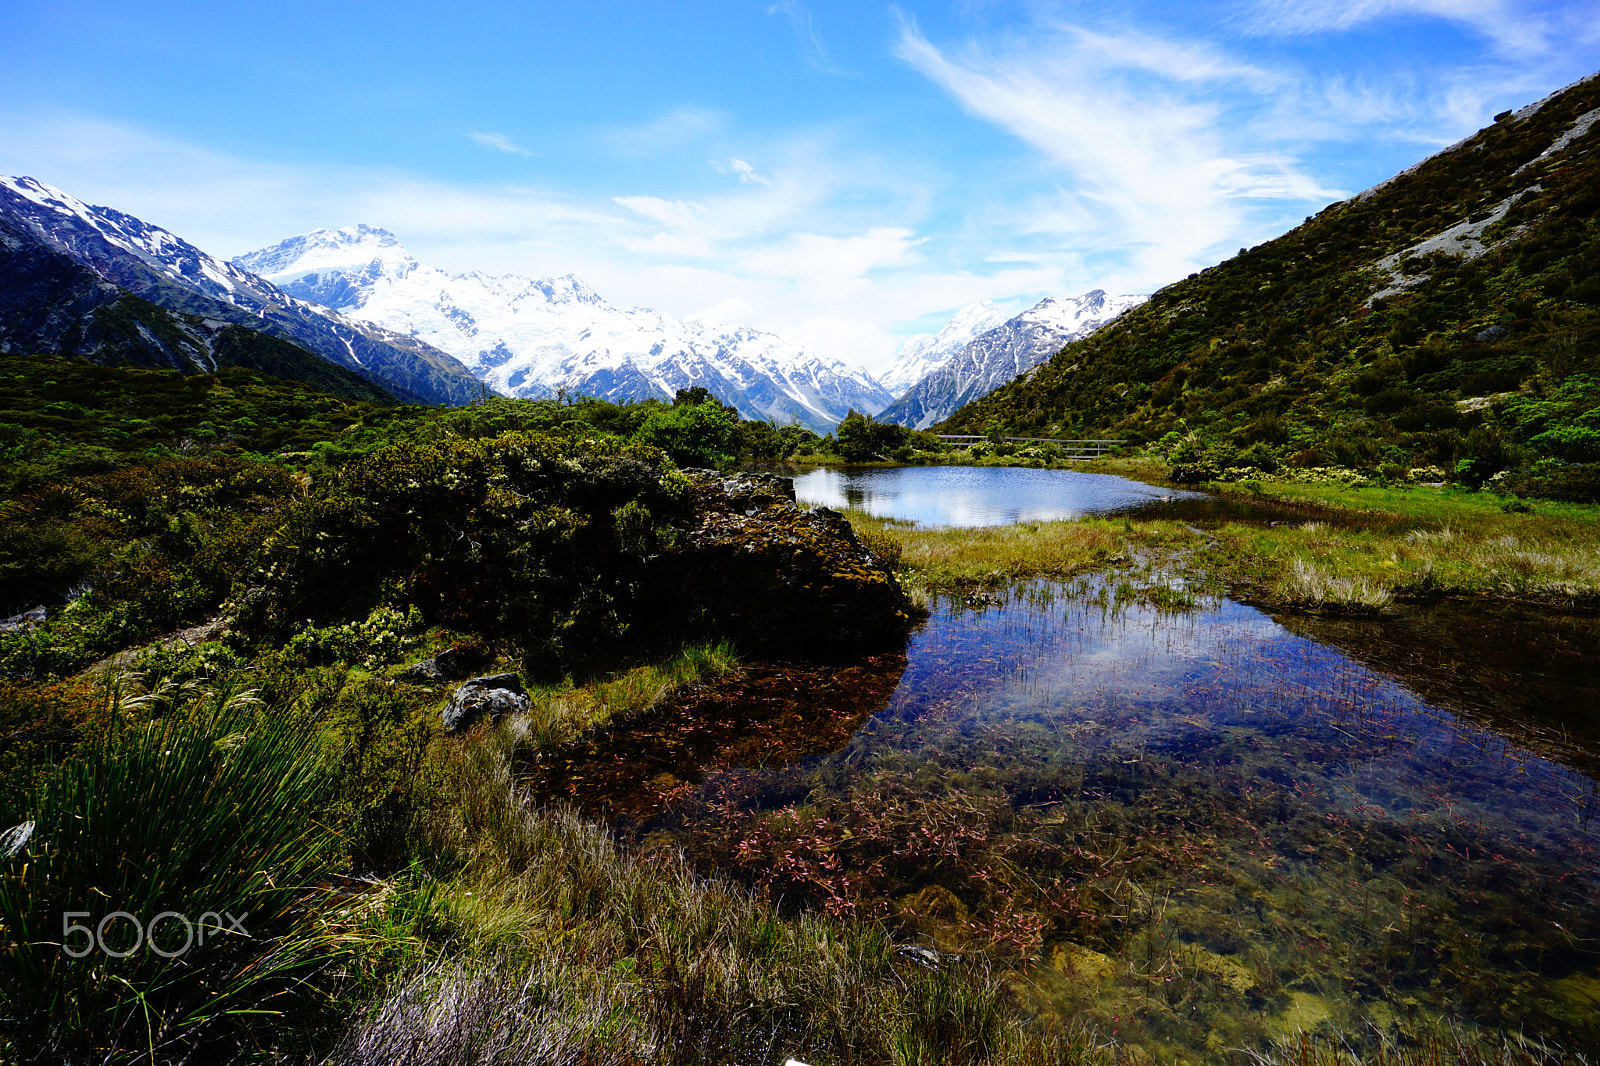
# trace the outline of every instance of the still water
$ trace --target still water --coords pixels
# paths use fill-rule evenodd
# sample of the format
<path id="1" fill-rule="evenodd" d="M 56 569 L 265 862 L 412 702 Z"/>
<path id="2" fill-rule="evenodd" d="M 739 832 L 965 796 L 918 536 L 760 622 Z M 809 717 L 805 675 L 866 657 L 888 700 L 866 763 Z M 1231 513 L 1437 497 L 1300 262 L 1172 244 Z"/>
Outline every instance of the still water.
<path id="1" fill-rule="evenodd" d="M 1600 742 L 1592 720 L 1600 699 L 1600 620 L 1444 604 L 1406 617 L 1354 621 L 1271 614 L 1224 598 L 1191 595 L 1176 576 L 1123 570 L 1068 583 L 1023 583 L 990 601 L 941 600 L 901 654 L 823 668 L 791 663 L 755 664 L 530 769 L 536 791 L 610 813 L 624 835 L 683 848 L 701 868 L 741 878 L 788 905 L 889 922 L 901 936 L 944 952 L 982 953 L 1014 967 L 1018 992 L 1038 1018 L 1084 1021 L 1166 1063 L 1244 1061 L 1242 1052 L 1301 1031 L 1335 1034 L 1355 1048 L 1397 1025 L 1443 1018 L 1555 1040 L 1576 1051 L 1600 1047 Z M 972 504 L 942 511 L 933 499 L 921 513 L 971 518 Z M 986 477 L 1062 472 L 963 469 Z M 1190 596 L 1192 610 L 1161 609 Z"/>
<path id="2" fill-rule="evenodd" d="M 914 521 L 924 525 L 971 527 L 1079 518 L 1091 515 L 1117 515 L 1192 521 L 1214 518 L 1283 517 L 1269 507 L 1254 506 L 1175 487 L 1159 487 L 1112 475 L 1066 470 L 995 467 L 932 466 L 889 468 L 818 468 L 794 477 L 797 500 L 805 505 L 858 509 L 876 517 Z"/>

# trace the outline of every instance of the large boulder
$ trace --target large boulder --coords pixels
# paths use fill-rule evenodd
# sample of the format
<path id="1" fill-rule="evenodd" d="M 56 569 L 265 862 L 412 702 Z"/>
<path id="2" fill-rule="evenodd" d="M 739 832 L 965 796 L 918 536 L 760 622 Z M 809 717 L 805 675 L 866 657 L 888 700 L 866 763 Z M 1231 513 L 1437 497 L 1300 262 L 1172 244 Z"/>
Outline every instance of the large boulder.
<path id="1" fill-rule="evenodd" d="M 516 673 L 506 673 L 469 679 L 456 690 L 442 713 L 443 726 L 447 732 L 457 732 L 466 729 L 486 715 L 494 723 L 509 714 L 525 712 L 532 705 Z"/>
<path id="2" fill-rule="evenodd" d="M 902 644 L 917 614 L 890 569 L 859 541 L 846 518 L 827 508 L 802 509 L 796 504 L 791 480 L 762 474 L 721 475 L 711 471 L 690 470 L 693 517 L 684 533 L 683 572 L 688 606 L 718 620 L 720 628 L 766 654 L 845 653 Z"/>

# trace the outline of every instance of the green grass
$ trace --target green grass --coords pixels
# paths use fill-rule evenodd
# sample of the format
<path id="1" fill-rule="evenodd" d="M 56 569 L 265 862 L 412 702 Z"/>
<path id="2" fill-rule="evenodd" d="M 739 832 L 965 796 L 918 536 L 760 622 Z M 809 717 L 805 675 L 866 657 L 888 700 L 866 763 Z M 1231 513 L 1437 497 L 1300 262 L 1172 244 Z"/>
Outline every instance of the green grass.
<path id="1" fill-rule="evenodd" d="M 1269 485 L 1265 495 L 1324 510 L 1329 521 L 1261 528 L 1234 524 L 1220 529 L 1213 563 L 1275 602 L 1313 606 L 1383 607 L 1392 600 L 1425 599 L 1449 595 L 1513 600 L 1564 609 L 1592 610 L 1600 606 L 1600 506 L 1567 503 L 1537 502 L 1532 513 L 1506 512 L 1497 495 L 1453 489 Z M 1341 513 L 1362 519 L 1349 525 L 1340 524 Z"/>

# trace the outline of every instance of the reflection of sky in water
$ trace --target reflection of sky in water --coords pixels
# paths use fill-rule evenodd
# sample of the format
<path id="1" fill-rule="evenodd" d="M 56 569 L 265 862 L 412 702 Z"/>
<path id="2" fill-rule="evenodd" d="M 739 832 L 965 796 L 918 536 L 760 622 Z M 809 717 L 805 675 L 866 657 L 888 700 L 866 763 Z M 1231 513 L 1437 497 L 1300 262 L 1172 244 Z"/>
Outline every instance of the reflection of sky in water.
<path id="1" fill-rule="evenodd" d="M 906 519 L 924 524 L 967 527 L 1075 518 L 1084 515 L 1122 511 L 1174 499 L 1204 499 L 1203 494 L 1153 486 L 1115 476 L 1074 471 L 989 467 L 909 467 L 850 471 L 821 468 L 794 478 L 796 495 L 801 503 L 838 508 L 853 507 L 879 517 Z"/>
<path id="2" fill-rule="evenodd" d="M 1062 600 L 1035 606 L 1023 599 L 980 613 L 937 614 L 914 638 L 908 669 L 887 709 L 858 737 L 858 745 L 883 744 L 937 758 L 940 745 L 970 735 L 974 722 L 998 735 L 1041 730 L 1053 736 L 1054 758 L 1083 759 L 1111 753 L 1124 758 L 1213 759 L 1221 748 L 1243 754 L 1264 782 L 1312 785 L 1346 815 L 1478 826 L 1545 853 L 1587 852 L 1593 843 L 1588 820 L 1596 811 L 1595 782 L 1426 704 L 1397 682 L 1360 665 L 1335 649 L 1295 636 L 1256 609 L 1229 601 L 1186 615 L 1161 615 L 1143 606 L 1117 610 Z"/>

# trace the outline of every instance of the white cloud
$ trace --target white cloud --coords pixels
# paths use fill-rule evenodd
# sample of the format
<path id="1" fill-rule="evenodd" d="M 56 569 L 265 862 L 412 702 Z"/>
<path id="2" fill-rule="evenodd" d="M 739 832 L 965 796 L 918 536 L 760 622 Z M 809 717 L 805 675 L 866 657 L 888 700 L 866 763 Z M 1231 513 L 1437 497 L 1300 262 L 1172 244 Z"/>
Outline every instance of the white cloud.
<path id="1" fill-rule="evenodd" d="M 742 159 L 734 157 L 725 165 L 713 159 L 712 166 L 720 173 L 726 173 L 731 172 L 737 175 L 739 182 L 747 184 L 772 185 L 771 179 L 757 171 L 753 165 Z"/>
<path id="2" fill-rule="evenodd" d="M 498 151 L 528 158 L 536 154 L 517 144 L 509 137 L 501 133 L 482 131 L 471 131 L 468 136 L 478 144 Z"/>

